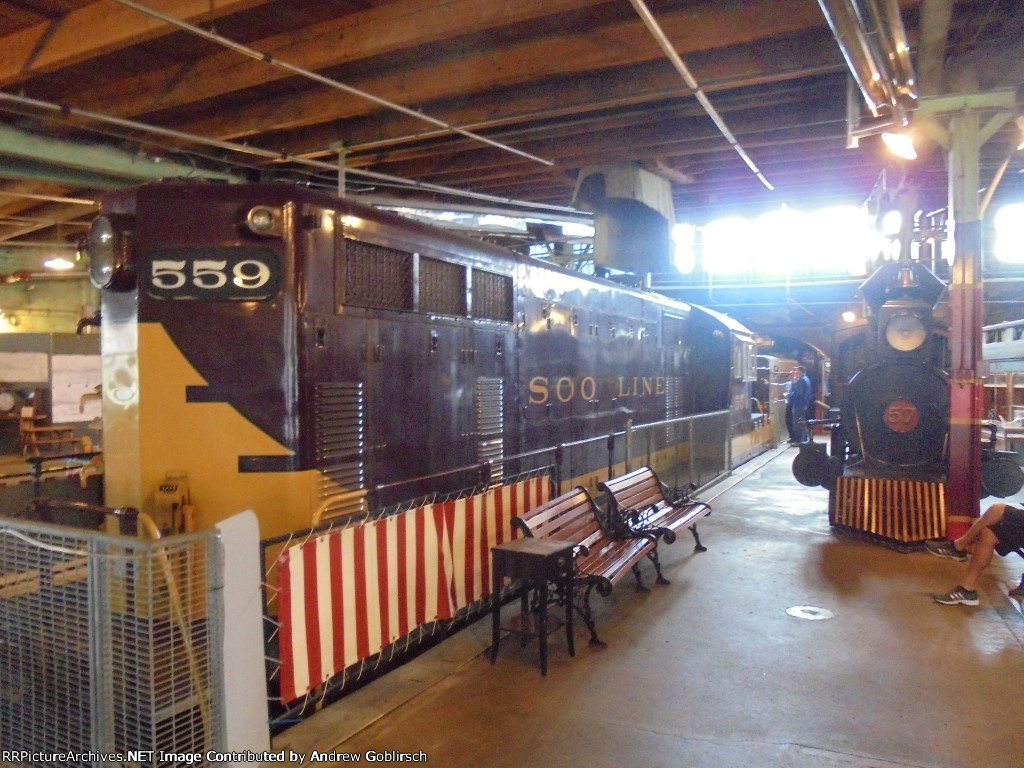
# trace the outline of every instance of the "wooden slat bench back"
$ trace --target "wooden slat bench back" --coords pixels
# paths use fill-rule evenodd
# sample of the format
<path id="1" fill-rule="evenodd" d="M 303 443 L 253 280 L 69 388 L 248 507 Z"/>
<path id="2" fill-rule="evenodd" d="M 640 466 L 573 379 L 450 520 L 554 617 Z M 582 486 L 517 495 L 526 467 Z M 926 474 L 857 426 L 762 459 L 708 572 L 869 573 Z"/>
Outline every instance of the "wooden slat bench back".
<path id="1" fill-rule="evenodd" d="M 645 591 L 639 571 L 639 562 L 646 557 L 650 558 L 658 571 L 659 582 L 663 582 L 657 560 L 656 540 L 653 536 L 642 534 L 622 538 L 614 537 L 601 528 L 600 512 L 589 493 L 580 486 L 526 512 L 512 520 L 513 526 L 529 536 L 567 541 L 575 544 L 573 591 L 582 590 L 582 598 L 575 606 L 590 630 L 592 644 L 602 644 L 597 636 L 589 601 L 590 592 L 595 588 L 604 596 L 610 594 L 612 587 L 631 570 L 636 578 L 638 589 Z"/>
<path id="2" fill-rule="evenodd" d="M 638 533 L 649 533 L 671 545 L 679 531 L 688 529 L 695 538 L 695 551 L 706 551 L 699 538 L 696 522 L 712 512 L 708 504 L 687 499 L 672 500 L 667 497 L 665 488 L 652 468 L 644 466 L 616 478 L 598 484 L 599 489 L 606 492 L 609 498 L 609 517 Z"/>

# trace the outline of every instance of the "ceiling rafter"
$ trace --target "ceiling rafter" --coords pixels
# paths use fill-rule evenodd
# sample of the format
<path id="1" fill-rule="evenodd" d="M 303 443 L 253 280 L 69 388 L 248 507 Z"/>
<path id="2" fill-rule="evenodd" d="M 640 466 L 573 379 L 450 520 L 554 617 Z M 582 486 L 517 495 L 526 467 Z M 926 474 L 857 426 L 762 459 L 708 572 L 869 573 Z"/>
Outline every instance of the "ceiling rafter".
<path id="1" fill-rule="evenodd" d="M 164 24 L 101 0 L 72 11 L 59 18 L 40 22 L 6 36 L 0 46 L 0 87 L 9 87 L 37 75 L 52 72 L 60 68 L 82 63 L 125 47 L 147 42 L 174 32 Z M 270 0 L 150 0 L 153 7 L 195 23 L 207 23 L 229 14 L 266 4 Z"/>

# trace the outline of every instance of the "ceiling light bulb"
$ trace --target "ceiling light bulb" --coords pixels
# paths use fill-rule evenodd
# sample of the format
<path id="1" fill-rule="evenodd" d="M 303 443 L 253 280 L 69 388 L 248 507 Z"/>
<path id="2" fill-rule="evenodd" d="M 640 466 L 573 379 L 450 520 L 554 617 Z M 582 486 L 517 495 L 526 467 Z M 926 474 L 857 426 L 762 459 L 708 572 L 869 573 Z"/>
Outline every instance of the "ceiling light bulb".
<path id="1" fill-rule="evenodd" d="M 46 260 L 43 265 L 49 269 L 60 271 L 63 271 L 71 269 L 75 266 L 74 263 L 61 257 L 57 257 Z"/>
<path id="2" fill-rule="evenodd" d="M 900 133 L 882 132 L 881 138 L 889 150 L 898 157 L 908 160 L 916 160 L 917 154 L 910 136 L 905 133 Z"/>

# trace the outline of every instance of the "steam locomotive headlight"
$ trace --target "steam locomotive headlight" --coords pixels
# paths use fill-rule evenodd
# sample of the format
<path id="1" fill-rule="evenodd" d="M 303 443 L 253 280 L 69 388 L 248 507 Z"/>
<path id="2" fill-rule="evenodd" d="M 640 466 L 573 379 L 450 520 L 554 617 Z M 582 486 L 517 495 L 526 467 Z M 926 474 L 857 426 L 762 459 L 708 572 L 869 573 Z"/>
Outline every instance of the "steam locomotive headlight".
<path id="1" fill-rule="evenodd" d="M 134 286 L 134 277 L 129 260 L 126 234 L 116 221 L 101 215 L 91 225 L 85 248 L 89 258 L 90 280 L 99 289 L 127 290 Z"/>
<path id="2" fill-rule="evenodd" d="M 887 342 L 895 351 L 908 352 L 918 349 L 925 341 L 927 337 L 927 331 L 921 319 L 915 315 L 907 314 L 899 314 L 893 316 L 885 326 L 885 338 Z"/>

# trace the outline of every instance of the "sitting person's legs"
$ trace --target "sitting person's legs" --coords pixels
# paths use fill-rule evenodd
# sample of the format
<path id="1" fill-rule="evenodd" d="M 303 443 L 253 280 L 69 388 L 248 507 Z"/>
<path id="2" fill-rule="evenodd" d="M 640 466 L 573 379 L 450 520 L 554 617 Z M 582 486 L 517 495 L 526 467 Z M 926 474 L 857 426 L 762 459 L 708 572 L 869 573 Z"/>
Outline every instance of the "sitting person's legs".
<path id="1" fill-rule="evenodd" d="M 951 542 L 926 542 L 926 548 L 933 554 L 960 560 L 967 560 L 967 551 L 970 551 L 970 565 L 961 583 L 948 594 L 934 596 L 935 600 L 943 604 L 956 604 L 977 605 L 979 601 L 975 588 L 981 574 L 991 562 L 994 552 L 1003 556 L 1024 546 L 1024 511 L 1001 502 L 990 506 L 972 525 L 964 535 Z"/>

